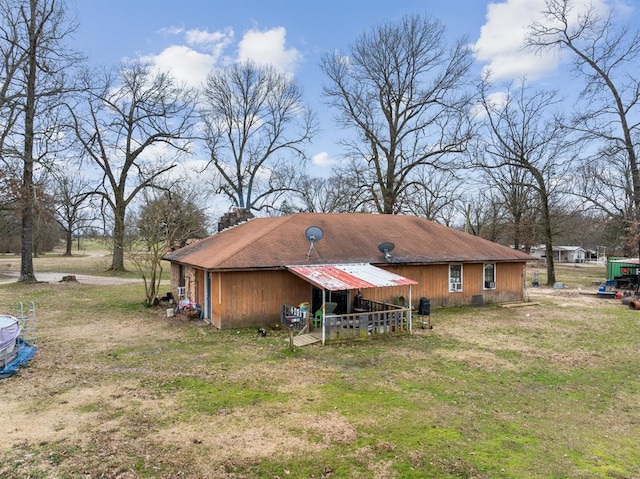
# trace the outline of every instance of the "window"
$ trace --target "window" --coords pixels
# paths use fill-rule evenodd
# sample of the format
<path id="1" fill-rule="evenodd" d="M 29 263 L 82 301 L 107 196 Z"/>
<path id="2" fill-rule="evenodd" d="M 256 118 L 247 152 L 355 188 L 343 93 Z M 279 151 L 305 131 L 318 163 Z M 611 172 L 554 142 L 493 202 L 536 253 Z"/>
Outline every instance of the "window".
<path id="1" fill-rule="evenodd" d="M 496 286 L 495 279 L 496 266 L 495 263 L 484 264 L 484 289 L 495 289 Z"/>
<path id="2" fill-rule="evenodd" d="M 449 267 L 449 292 L 455 292 L 462 291 L 462 264 L 450 264 Z"/>

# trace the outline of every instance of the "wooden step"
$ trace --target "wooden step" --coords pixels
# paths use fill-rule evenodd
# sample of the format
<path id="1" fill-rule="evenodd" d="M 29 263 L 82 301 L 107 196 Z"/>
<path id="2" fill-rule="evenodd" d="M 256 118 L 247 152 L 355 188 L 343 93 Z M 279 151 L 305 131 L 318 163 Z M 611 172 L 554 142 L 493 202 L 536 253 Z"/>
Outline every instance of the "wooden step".
<path id="1" fill-rule="evenodd" d="M 318 343 L 322 340 L 317 334 L 302 334 L 294 337 L 293 342 L 294 346 L 300 347 Z"/>

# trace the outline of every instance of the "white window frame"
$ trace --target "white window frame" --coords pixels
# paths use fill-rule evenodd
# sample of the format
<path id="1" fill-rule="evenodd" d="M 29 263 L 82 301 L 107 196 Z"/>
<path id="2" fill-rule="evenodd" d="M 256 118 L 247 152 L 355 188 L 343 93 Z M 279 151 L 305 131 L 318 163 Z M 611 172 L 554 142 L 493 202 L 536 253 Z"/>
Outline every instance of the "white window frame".
<path id="1" fill-rule="evenodd" d="M 496 277 L 497 267 L 496 263 L 484 263 L 483 266 L 483 289 L 486 290 L 492 290 L 496 289 Z M 488 265 L 493 267 L 493 280 L 491 281 L 487 281 L 486 273 L 486 269 Z"/>
<path id="2" fill-rule="evenodd" d="M 461 292 L 463 288 L 463 265 L 459 263 L 449 264 L 449 292 Z M 460 273 L 459 282 L 453 282 L 451 273 L 453 267 L 459 267 Z"/>

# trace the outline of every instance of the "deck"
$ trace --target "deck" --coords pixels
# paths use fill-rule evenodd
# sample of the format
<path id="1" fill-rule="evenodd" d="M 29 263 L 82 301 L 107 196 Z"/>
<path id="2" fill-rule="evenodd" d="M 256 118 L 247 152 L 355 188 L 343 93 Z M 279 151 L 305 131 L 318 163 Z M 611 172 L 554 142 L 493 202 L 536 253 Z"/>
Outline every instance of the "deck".
<path id="1" fill-rule="evenodd" d="M 313 318 L 308 315 L 295 315 L 296 309 L 283 306 L 282 323 L 294 327 L 297 332 L 294 341 L 294 346 L 303 346 L 319 342 L 330 343 L 369 340 L 382 337 L 411 334 L 411 308 L 384 303 L 366 302 L 367 309 L 347 314 L 327 314 L 323 322 L 314 324 Z"/>

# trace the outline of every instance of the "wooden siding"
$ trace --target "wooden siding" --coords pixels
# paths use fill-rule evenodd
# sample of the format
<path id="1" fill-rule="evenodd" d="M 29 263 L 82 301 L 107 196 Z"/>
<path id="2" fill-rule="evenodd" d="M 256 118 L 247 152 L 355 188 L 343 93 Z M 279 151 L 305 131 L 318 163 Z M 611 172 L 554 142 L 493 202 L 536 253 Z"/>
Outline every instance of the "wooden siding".
<path id="1" fill-rule="evenodd" d="M 204 292 L 205 288 L 204 271 L 199 269 L 194 271 L 195 286 L 194 284 L 194 299 L 196 303 L 202 306 L 204 302 L 204 296 L 205 298 Z"/>
<path id="2" fill-rule="evenodd" d="M 447 306 L 472 304 L 472 296 L 482 296 L 485 303 L 523 300 L 523 275 L 525 263 L 496 263 L 496 289 L 484 289 L 484 263 L 464 263 L 462 276 L 463 282 L 462 292 L 450 292 L 448 280 L 449 264 L 443 264 L 419 266 L 399 266 L 393 269 L 387 268 L 395 273 L 415 280 L 419 284 L 412 287 L 412 307 L 417 308 L 421 297 L 429 298 L 433 306 Z M 394 297 L 402 295 L 408 300 L 407 294 L 408 288 L 403 291 L 399 288 L 381 288 L 377 290 L 366 290 L 365 297 L 381 301 L 391 302 Z"/>
<path id="3" fill-rule="evenodd" d="M 219 329 L 223 329 L 222 326 L 222 309 L 220 284 L 221 274 L 217 273 L 211 273 L 211 289 L 210 293 L 211 303 L 211 318 L 210 318 L 212 325 Z"/>
<path id="4" fill-rule="evenodd" d="M 309 283 L 285 270 L 272 271 L 213 272 L 211 286 L 211 323 L 219 329 L 256 326 L 279 323 L 281 304 L 295 305 L 305 302 L 311 302 L 312 288 Z M 449 292 L 448 276 L 449 264 L 414 266 L 401 265 L 384 267 L 390 271 L 418 282 L 411 290 L 413 307 L 417 309 L 421 297 L 429 298 L 433 307 L 472 304 L 473 296 L 482 296 L 485 303 L 523 300 L 523 284 L 524 262 L 511 263 L 496 263 L 496 289 L 484 290 L 484 263 L 463 263 L 463 289 L 459 292 Z M 371 300 L 392 303 L 394 298 L 402 295 L 407 302 L 409 298 L 409 286 L 363 289 L 364 298 Z M 186 287 L 191 298 L 201 304 L 204 299 L 204 271 L 185 268 Z M 178 278 L 178 269 L 175 263 L 171 268 L 172 288 L 176 289 Z"/>
<path id="5" fill-rule="evenodd" d="M 525 263 L 496 263 L 496 289 L 492 291 L 492 296 L 496 302 L 520 301 L 524 299 L 525 269 Z"/>
<path id="6" fill-rule="evenodd" d="M 213 282 L 211 295 L 214 303 L 214 310 L 224 321 L 218 320 L 217 327 L 225 329 L 240 327 L 257 326 L 280 323 L 280 309 L 282 304 L 297 304 L 311 300 L 311 285 L 285 270 L 277 271 L 233 272 L 213 273 L 215 278 Z"/>

